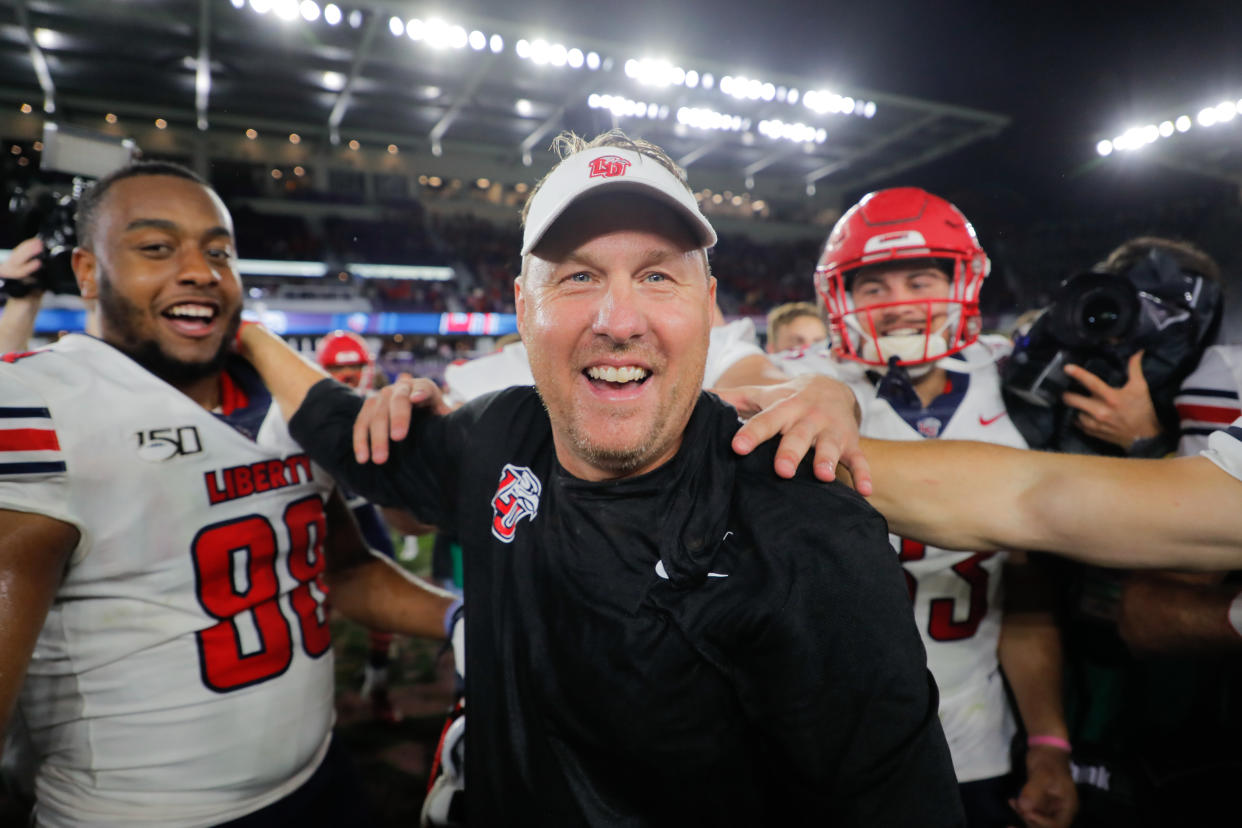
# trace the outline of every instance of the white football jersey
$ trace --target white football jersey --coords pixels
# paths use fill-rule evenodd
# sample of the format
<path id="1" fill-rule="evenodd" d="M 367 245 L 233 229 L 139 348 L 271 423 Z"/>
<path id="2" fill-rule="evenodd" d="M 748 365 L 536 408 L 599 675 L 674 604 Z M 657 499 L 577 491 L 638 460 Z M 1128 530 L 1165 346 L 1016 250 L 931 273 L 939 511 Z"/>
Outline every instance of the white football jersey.
<path id="1" fill-rule="evenodd" d="M 1209 435 L 1213 432 L 1227 427 L 1242 414 L 1242 404 L 1239 400 L 1239 390 L 1242 386 L 1242 345 L 1220 345 L 1206 349 L 1197 367 L 1183 382 L 1175 399 L 1180 422 L 1180 438 L 1178 454 L 1184 456 L 1194 455 L 1207 448 Z"/>
<path id="2" fill-rule="evenodd" d="M 513 386 L 534 384 L 525 347 L 521 342 L 508 345 L 496 352 L 464 362 L 450 365 L 445 369 L 446 401 L 451 405 L 460 405 L 483 394 Z M 763 353 L 757 343 L 753 322 L 746 317 L 711 329 L 703 387 L 713 387 L 727 369 L 744 357 Z"/>
<path id="3" fill-rule="evenodd" d="M 951 751 L 959 782 L 995 777 L 1010 771 L 1009 748 L 1016 725 L 1004 692 L 997 652 L 1003 612 L 1001 575 L 1007 552 L 993 550 L 970 552 L 948 550 L 889 535 L 902 563 L 912 595 L 916 622 L 927 650 L 928 664 L 941 692 L 939 714 Z M 975 440 L 1022 448 L 1028 447 L 1006 413 L 995 360 L 1008 353 L 1009 341 L 1001 337 L 982 337 L 980 342 L 938 363 L 948 371 L 949 389 L 926 410 L 919 405 L 897 407 L 879 396 L 863 365 L 834 358 L 827 342 L 777 355 L 774 360 L 790 374 L 822 373 L 850 384 L 862 409 L 861 432 L 864 436 L 891 440 L 948 439 Z"/>
<path id="4" fill-rule="evenodd" d="M 333 723 L 333 658 L 322 585 L 324 505 L 333 483 L 290 438 L 279 412 L 258 387 L 244 411 L 253 440 L 98 339 L 72 334 L 49 348 L 0 364 L 0 508 L 43 514 L 74 525 L 82 534 L 35 648 L 17 707 L 35 751 L 37 808 L 40 825 L 212 825 L 255 811 L 294 790 L 314 772 L 327 749 Z"/>
<path id="5" fill-rule="evenodd" d="M 1216 464 L 1229 474 L 1242 481 L 1242 416 L 1224 429 L 1213 432 L 1209 438 L 1209 446 L 1202 454 Z"/>

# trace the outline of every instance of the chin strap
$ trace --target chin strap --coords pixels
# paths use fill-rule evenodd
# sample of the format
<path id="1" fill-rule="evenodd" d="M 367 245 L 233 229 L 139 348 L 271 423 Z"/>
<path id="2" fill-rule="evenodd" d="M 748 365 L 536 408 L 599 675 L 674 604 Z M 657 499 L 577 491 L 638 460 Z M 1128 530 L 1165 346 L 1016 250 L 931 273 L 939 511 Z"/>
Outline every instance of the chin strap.
<path id="1" fill-rule="evenodd" d="M 877 396 L 897 407 L 922 406 L 921 401 L 916 392 L 909 373 L 904 366 L 898 364 L 899 360 L 897 356 L 892 356 L 889 361 L 886 371 L 879 379 L 876 388 Z"/>

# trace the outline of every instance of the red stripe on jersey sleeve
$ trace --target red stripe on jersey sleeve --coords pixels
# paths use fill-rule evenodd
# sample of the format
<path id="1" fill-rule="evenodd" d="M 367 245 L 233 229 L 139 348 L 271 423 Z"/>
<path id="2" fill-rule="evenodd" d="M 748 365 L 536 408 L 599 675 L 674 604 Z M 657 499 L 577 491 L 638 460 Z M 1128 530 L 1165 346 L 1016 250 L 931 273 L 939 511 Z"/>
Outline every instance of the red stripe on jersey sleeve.
<path id="1" fill-rule="evenodd" d="M 1193 420 L 1225 424 L 1232 423 L 1242 412 L 1237 407 L 1223 407 L 1183 403 L 1175 404 L 1181 420 Z"/>
<path id="2" fill-rule="evenodd" d="M 44 429 L 9 429 L 0 431 L 0 451 L 60 450 L 55 431 Z"/>

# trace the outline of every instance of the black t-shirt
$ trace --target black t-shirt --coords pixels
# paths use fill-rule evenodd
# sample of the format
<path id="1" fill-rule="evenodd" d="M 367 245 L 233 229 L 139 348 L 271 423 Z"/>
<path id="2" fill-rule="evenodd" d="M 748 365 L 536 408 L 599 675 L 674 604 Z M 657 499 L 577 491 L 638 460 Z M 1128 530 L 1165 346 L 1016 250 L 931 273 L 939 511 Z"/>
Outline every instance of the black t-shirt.
<path id="1" fill-rule="evenodd" d="M 803 469 L 795 480 L 780 480 L 772 470 L 773 443 L 742 459 L 729 448 L 737 413 L 710 394 L 700 396 L 676 458 L 645 476 L 594 484 L 573 478 L 556 461 L 549 421 L 534 388 L 514 388 L 478 399 L 446 417 L 417 416 L 406 441 L 394 445 L 388 464 L 359 466 L 353 459 L 350 430 L 361 400 L 327 380 L 315 386 L 291 422 L 291 432 L 316 460 L 353 489 L 379 503 L 409 508 L 423 520 L 453 530 L 464 547 L 467 632 L 467 810 L 472 825 L 763 825 L 938 826 L 963 824 L 951 760 L 937 719 L 937 697 L 884 520 L 848 487 L 818 483 Z"/>

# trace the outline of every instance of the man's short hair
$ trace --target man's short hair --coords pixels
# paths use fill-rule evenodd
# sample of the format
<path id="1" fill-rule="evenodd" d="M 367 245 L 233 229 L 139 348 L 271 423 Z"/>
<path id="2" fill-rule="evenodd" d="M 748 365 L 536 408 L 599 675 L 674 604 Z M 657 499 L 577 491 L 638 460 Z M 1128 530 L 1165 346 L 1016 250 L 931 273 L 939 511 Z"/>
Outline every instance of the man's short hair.
<path id="1" fill-rule="evenodd" d="M 773 340 L 778 329 L 803 316 L 808 316 L 823 322 L 823 317 L 819 309 L 815 304 L 805 301 L 797 301 L 781 304 L 771 309 L 767 316 L 767 335 L 769 342 Z"/>
<path id="2" fill-rule="evenodd" d="M 642 138 L 632 138 L 618 128 L 613 128 L 588 140 L 568 130 L 561 133 L 553 140 L 550 149 L 557 154 L 559 161 L 531 190 L 521 211 L 521 224 L 526 225 L 530 207 L 536 195 L 563 160 L 584 151 L 604 147 L 610 147 L 628 150 L 653 159 L 676 177 L 690 194 L 694 195 L 686 173 L 663 148 Z M 706 251 L 703 251 L 703 259 L 706 275 L 711 278 L 711 268 Z M 519 279 L 525 276 L 527 263 L 524 256 Z"/>
<path id="3" fill-rule="evenodd" d="M 1113 250 L 1099 267 L 1108 272 L 1121 274 L 1126 273 L 1154 250 L 1158 250 L 1168 254 L 1186 271 L 1197 274 L 1217 283 L 1221 281 L 1220 267 L 1213 257 L 1191 242 L 1155 236 L 1141 236 L 1127 240 Z"/>
<path id="4" fill-rule="evenodd" d="M 140 176 L 171 176 L 185 179 L 206 187 L 210 187 L 203 179 L 191 170 L 176 163 L 161 161 L 139 161 L 120 168 L 103 177 L 88 188 L 79 201 L 75 215 L 75 227 L 79 246 L 85 249 L 94 249 L 94 230 L 99 208 L 111 187 L 119 181 Z"/>

